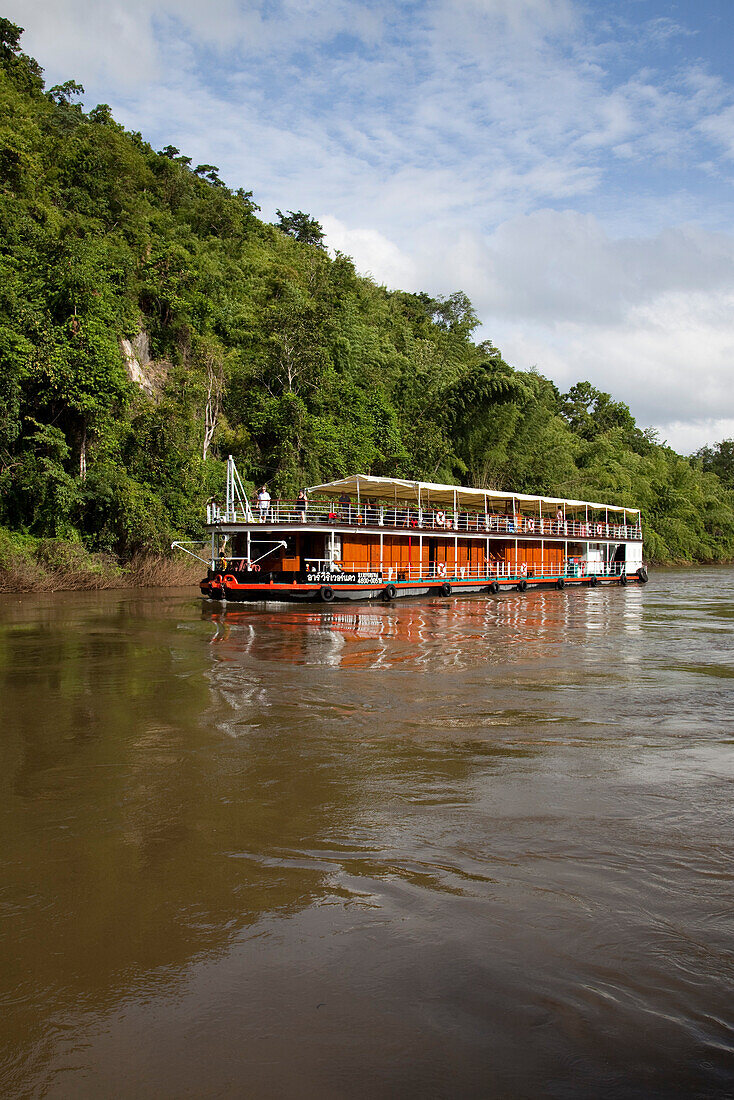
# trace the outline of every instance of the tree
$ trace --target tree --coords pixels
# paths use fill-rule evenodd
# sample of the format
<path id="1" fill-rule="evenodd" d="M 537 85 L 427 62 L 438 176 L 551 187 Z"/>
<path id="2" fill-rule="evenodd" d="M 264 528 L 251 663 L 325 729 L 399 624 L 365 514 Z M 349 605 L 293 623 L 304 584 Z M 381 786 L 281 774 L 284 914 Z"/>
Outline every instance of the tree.
<path id="1" fill-rule="evenodd" d="M 300 243 L 312 245 L 325 251 L 324 234 L 322 227 L 318 221 L 302 211 L 289 211 L 284 215 L 279 209 L 275 211 L 279 219 L 278 228 L 283 232 L 291 236 Z"/>
<path id="2" fill-rule="evenodd" d="M 198 351 L 198 357 L 203 367 L 205 375 L 205 395 L 203 415 L 203 435 L 202 458 L 206 460 L 217 428 L 220 415 L 225 384 L 223 352 L 220 344 L 212 339 L 201 339 Z"/>
<path id="3" fill-rule="evenodd" d="M 462 291 L 456 291 L 447 297 L 440 297 L 436 299 L 433 308 L 433 319 L 436 324 L 450 332 L 463 336 L 469 336 L 477 327 L 479 322 L 469 297 Z"/>
<path id="4" fill-rule="evenodd" d="M 110 104 L 102 103 L 96 105 L 88 114 L 89 121 L 99 125 L 103 125 L 114 124 Z"/>
<path id="5" fill-rule="evenodd" d="M 734 490 L 734 440 L 726 439 L 711 446 L 705 446 L 699 449 L 693 457 L 699 460 L 704 471 L 710 471 L 716 474 L 724 485 Z"/>
<path id="6" fill-rule="evenodd" d="M 225 187 L 218 174 L 219 170 L 218 167 L 210 164 L 199 164 L 193 170 L 195 175 L 205 179 L 214 186 L 221 187 Z"/>
<path id="7" fill-rule="evenodd" d="M 63 105 L 70 106 L 73 99 L 80 99 L 85 94 L 85 90 L 83 86 L 73 80 L 68 80 L 63 84 L 52 87 L 47 93 L 48 97 L 58 105 Z"/>
<path id="8" fill-rule="evenodd" d="M 587 381 L 581 381 L 572 387 L 567 394 L 562 395 L 560 406 L 561 415 L 572 430 L 584 439 L 594 439 L 597 435 L 615 428 L 621 428 L 630 431 L 637 430 L 634 420 L 627 405 L 621 402 L 614 402 L 609 394 L 599 391 Z"/>
<path id="9" fill-rule="evenodd" d="M 249 214 L 251 214 L 261 209 L 259 205 L 253 201 L 253 192 L 242 188 L 238 188 L 235 193 L 236 196 L 244 206 Z"/>
<path id="10" fill-rule="evenodd" d="M 25 30 L 4 17 L 0 17 L 0 63 L 6 65 L 20 52 L 20 39 Z"/>
<path id="11" fill-rule="evenodd" d="M 20 40 L 24 29 L 4 17 L 0 17 L 0 64 L 19 88 L 32 95 L 41 93 L 43 86 L 42 76 L 43 71 L 36 61 L 20 51 Z"/>

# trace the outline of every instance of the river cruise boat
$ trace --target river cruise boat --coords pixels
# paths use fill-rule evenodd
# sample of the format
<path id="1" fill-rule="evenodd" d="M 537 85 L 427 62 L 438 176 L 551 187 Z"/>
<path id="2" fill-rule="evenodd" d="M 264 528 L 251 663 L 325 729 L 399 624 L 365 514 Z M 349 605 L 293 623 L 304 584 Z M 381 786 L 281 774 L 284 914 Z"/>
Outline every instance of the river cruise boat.
<path id="1" fill-rule="evenodd" d="M 432 594 L 448 597 L 452 594 L 607 584 L 646 583 L 648 574 L 643 561 L 641 518 L 638 509 L 607 504 L 358 474 L 309 488 L 299 501 L 262 499 L 256 505 L 249 501 L 232 457 L 228 459 L 225 506 L 211 502 L 207 507 L 208 569 L 199 587 L 208 599 L 232 601 L 283 600 L 319 601 L 381 599 Z"/>

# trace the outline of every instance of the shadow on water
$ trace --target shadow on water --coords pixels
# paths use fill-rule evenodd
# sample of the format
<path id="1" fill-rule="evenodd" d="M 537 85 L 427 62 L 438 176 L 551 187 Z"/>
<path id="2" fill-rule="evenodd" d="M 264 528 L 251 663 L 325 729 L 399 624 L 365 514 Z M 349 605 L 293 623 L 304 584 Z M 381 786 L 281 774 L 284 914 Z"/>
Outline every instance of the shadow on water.
<path id="1" fill-rule="evenodd" d="M 79 594 L 0 601 L 2 912 L 0 964 L 4 1095 L 367 1095 L 727 1095 L 732 1082 L 731 754 L 732 570 L 660 571 L 649 587 L 340 606 L 202 606 L 183 592 Z"/>

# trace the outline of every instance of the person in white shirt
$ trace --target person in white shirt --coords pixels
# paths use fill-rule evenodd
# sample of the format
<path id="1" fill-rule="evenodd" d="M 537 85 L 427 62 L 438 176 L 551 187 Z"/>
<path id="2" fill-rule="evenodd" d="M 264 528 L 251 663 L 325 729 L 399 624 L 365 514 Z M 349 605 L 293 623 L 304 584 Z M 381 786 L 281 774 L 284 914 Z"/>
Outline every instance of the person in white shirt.
<path id="1" fill-rule="evenodd" d="M 270 495 L 265 486 L 263 486 L 258 493 L 258 506 L 260 522 L 266 522 L 271 501 Z"/>

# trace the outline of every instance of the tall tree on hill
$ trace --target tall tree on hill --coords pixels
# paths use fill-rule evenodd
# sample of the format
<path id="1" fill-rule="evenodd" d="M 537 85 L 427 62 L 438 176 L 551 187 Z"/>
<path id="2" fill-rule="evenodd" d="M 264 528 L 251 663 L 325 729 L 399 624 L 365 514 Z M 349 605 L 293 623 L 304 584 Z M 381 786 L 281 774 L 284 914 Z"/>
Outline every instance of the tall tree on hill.
<path id="1" fill-rule="evenodd" d="M 560 413 L 573 432 L 586 439 L 592 439 L 599 434 L 614 428 L 635 429 L 635 423 L 628 406 L 621 402 L 614 402 L 609 394 L 599 391 L 587 381 L 580 381 L 561 397 Z"/>
<path id="2" fill-rule="evenodd" d="M 703 470 L 715 473 L 727 488 L 734 490 L 734 440 L 726 439 L 716 444 L 700 448 L 693 457 L 700 460 Z"/>
<path id="3" fill-rule="evenodd" d="M 38 94 L 42 92 L 43 86 L 42 74 L 43 70 L 35 60 L 21 51 L 20 42 L 24 29 L 4 17 L 0 17 L 0 64 L 19 88 L 31 94 Z"/>
<path id="4" fill-rule="evenodd" d="M 325 250 L 323 229 L 319 222 L 302 211 L 289 211 L 284 215 L 279 208 L 276 212 L 279 220 L 278 228 L 283 232 L 291 236 L 300 243 L 312 245 Z"/>

